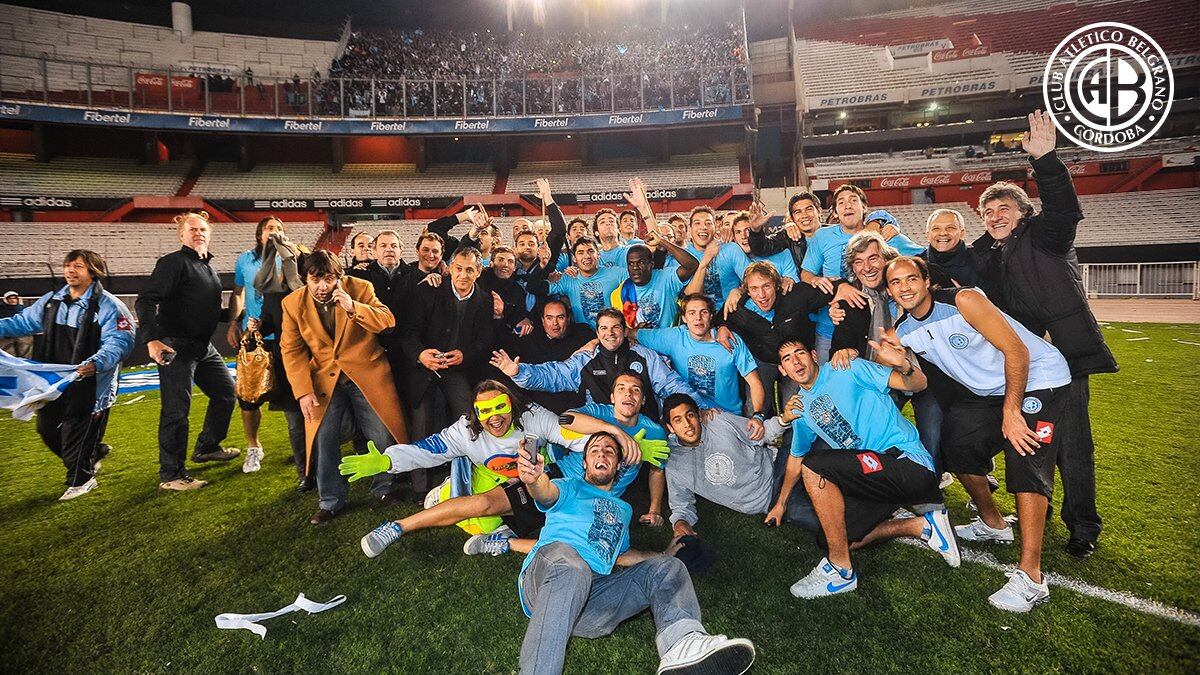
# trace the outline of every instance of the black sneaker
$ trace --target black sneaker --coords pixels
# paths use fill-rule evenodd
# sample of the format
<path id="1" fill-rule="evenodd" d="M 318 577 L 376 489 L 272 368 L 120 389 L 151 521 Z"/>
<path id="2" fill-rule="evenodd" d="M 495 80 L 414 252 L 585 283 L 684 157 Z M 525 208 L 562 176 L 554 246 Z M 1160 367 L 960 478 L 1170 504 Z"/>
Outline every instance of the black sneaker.
<path id="1" fill-rule="evenodd" d="M 1071 538 L 1065 547 L 1066 553 L 1078 559 L 1086 559 L 1092 555 L 1096 547 L 1095 542 L 1089 540 L 1076 538 Z"/>
<path id="2" fill-rule="evenodd" d="M 296 489 L 297 492 L 306 493 L 312 490 L 316 487 L 316 480 L 309 478 L 301 478 L 298 482 Z"/>
<path id="3" fill-rule="evenodd" d="M 232 460 L 240 455 L 240 450 L 235 448 L 226 448 L 204 453 L 193 453 L 191 461 L 199 463 L 217 461 L 222 462 Z"/>

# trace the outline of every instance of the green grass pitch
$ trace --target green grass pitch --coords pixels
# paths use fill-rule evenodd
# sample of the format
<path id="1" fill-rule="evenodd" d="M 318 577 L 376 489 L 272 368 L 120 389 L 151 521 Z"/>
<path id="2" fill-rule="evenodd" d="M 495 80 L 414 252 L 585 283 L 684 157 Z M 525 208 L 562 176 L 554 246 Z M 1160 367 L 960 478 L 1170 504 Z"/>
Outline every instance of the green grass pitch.
<path id="1" fill-rule="evenodd" d="M 213 482 L 198 492 L 179 494 L 156 490 L 158 397 L 154 394 L 114 409 L 107 438 L 116 450 L 105 463 L 97 492 L 60 505 L 62 464 L 38 442 L 33 425 L 0 418 L 0 672 L 268 673 L 297 672 L 514 673 L 525 624 L 514 587 L 521 557 L 465 557 L 462 531 L 451 529 L 408 536 L 374 561 L 362 556 L 357 540 L 377 523 L 415 508 L 369 506 L 365 485 L 356 483 L 346 515 L 318 528 L 306 524 L 317 498 L 296 493 L 282 415 L 265 415 L 266 460 L 259 474 L 243 475 L 239 464 L 195 467 L 193 475 Z M 954 571 L 929 550 L 892 543 L 856 554 L 860 588 L 852 595 L 806 603 L 792 598 L 787 588 L 821 557 L 809 534 L 793 528 L 766 529 L 755 519 L 704 503 L 698 528 L 719 551 L 719 563 L 696 583 L 708 630 L 754 639 L 759 653 L 756 672 L 896 673 L 1055 672 L 1196 672 L 1200 667 L 1200 629 L 1136 612 L 1118 604 L 1053 587 L 1051 602 L 1024 616 L 991 609 L 985 597 L 1003 584 L 1003 574 L 971 562 Z M 1084 563 L 1062 553 L 1067 531 L 1057 518 L 1047 532 L 1045 570 L 1193 612 L 1200 612 L 1200 506 L 1200 347 L 1174 341 L 1200 342 L 1200 326 L 1119 325 L 1104 329 L 1123 369 L 1092 379 L 1092 415 L 1097 445 L 1098 494 L 1106 529 L 1096 554 Z M 651 617 L 643 614 L 603 640 L 573 639 L 567 657 L 567 673 L 652 672 L 657 665 Z M 345 593 L 346 603 L 321 615 L 294 614 L 268 621 L 265 641 L 246 631 L 218 631 L 212 617 L 221 612 L 266 612 L 290 603 L 299 591 L 318 602 Z M 637 548 L 662 548 L 668 531 L 639 528 L 633 534 Z M 946 494 L 955 523 L 967 522 L 966 496 L 956 483 Z M 1018 560 L 1014 547 L 975 545 L 1009 564 Z M 192 412 L 193 438 L 205 407 L 200 397 Z M 245 446 L 235 417 L 229 443 Z M 1011 512 L 1012 497 L 1000 492 L 1001 506 Z"/>

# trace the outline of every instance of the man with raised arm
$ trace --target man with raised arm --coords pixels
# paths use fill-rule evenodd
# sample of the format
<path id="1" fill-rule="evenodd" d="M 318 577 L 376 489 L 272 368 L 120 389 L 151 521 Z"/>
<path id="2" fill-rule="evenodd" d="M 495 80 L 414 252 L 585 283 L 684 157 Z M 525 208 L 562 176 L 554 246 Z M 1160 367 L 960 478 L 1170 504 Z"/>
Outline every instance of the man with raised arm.
<path id="1" fill-rule="evenodd" d="M 525 560 L 517 583 L 523 611 L 531 619 L 521 648 L 521 673 L 560 673 L 563 669 L 569 636 L 596 638 L 610 634 L 620 623 L 650 608 L 656 624 L 656 646 L 660 655 L 659 675 L 718 673 L 739 675 L 749 669 L 754 659 L 754 646 L 747 640 L 707 634 L 701 622 L 700 609 L 688 572 L 680 559 L 660 554 L 649 554 L 629 549 L 629 527 L 633 509 L 611 492 L 620 472 L 620 444 L 612 434 L 598 433 L 587 439 L 583 452 L 584 476 L 549 480 L 542 455 L 523 451 L 517 461 L 520 478 L 539 510 L 546 512 L 546 523 L 536 546 Z"/>
<path id="2" fill-rule="evenodd" d="M 647 224 L 646 243 L 633 245 L 627 252 L 628 278 L 611 295 L 611 305 L 620 310 L 630 328 L 648 328 L 669 327 L 674 325 L 678 310 L 678 295 L 698 269 L 699 261 L 683 249 L 659 235 L 643 184 L 640 179 L 630 180 L 630 193 L 625 196 Z M 670 269 L 655 269 L 653 250 L 662 247 L 679 263 L 677 267 Z"/>

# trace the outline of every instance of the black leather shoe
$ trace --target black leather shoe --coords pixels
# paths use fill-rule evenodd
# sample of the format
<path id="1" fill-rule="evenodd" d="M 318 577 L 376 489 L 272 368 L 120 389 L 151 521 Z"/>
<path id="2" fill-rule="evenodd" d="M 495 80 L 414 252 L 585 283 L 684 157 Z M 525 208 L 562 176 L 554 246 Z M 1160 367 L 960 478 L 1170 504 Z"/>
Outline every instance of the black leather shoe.
<path id="1" fill-rule="evenodd" d="M 319 509 L 310 518 L 310 524 L 316 525 L 324 523 L 336 517 L 336 512 L 331 511 L 324 509 Z"/>
<path id="2" fill-rule="evenodd" d="M 1095 542 L 1084 539 L 1071 538 L 1065 547 L 1066 553 L 1074 557 L 1081 559 L 1085 559 L 1091 556 L 1096 547 Z"/>
<path id="3" fill-rule="evenodd" d="M 305 493 L 313 490 L 316 486 L 315 480 L 308 478 L 303 478 L 298 481 L 296 490 L 301 493 Z"/>

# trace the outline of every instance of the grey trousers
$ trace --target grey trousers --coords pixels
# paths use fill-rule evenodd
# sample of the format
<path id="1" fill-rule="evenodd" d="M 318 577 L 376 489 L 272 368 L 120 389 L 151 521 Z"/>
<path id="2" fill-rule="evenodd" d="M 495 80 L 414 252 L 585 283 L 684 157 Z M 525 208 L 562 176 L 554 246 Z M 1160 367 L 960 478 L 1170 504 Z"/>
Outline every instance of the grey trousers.
<path id="1" fill-rule="evenodd" d="M 656 647 L 661 657 L 686 634 L 704 631 L 700 618 L 700 609 L 690 577 L 683 563 L 675 557 L 660 555 L 628 568 L 616 568 L 608 575 L 596 575 L 577 552 L 566 543 L 555 542 L 539 547 L 520 579 L 526 604 L 533 612 L 521 647 L 520 672 L 525 675 L 557 675 L 562 672 L 567 644 L 571 635 L 588 638 L 607 636 L 622 622 L 650 608 L 656 624 Z"/>

